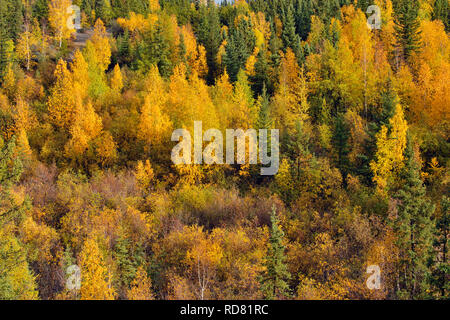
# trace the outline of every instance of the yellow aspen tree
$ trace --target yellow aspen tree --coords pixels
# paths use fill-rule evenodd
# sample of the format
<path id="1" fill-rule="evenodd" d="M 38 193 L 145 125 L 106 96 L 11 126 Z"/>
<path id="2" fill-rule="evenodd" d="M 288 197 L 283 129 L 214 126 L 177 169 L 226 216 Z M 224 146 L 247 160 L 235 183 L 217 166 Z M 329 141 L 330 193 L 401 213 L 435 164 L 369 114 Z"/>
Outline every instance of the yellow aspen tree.
<path id="1" fill-rule="evenodd" d="M 303 69 L 302 67 L 299 71 L 299 78 L 297 83 L 295 87 L 296 93 L 299 101 L 298 105 L 294 107 L 294 114 L 298 115 L 301 121 L 306 121 L 308 118 L 309 105 L 308 100 L 309 91 L 306 77 Z"/>
<path id="2" fill-rule="evenodd" d="M 390 174 L 392 170 L 392 158 L 396 155 L 393 155 L 390 149 L 391 144 L 390 139 L 388 135 L 388 128 L 383 125 L 380 131 L 376 136 L 377 142 L 377 152 L 376 156 L 377 160 L 371 162 L 370 166 L 372 170 L 374 175 L 373 179 L 376 183 L 379 191 L 383 191 L 387 186 L 387 179 Z"/>
<path id="3" fill-rule="evenodd" d="M 27 75 L 22 78 L 17 82 L 16 91 L 16 101 L 18 96 L 22 97 L 22 99 L 28 102 L 36 101 L 34 100 L 39 99 L 43 99 L 45 95 L 44 88 L 40 82 L 40 81 L 31 76 Z"/>
<path id="4" fill-rule="evenodd" d="M 17 149 L 21 155 L 22 155 L 23 159 L 22 161 L 26 163 L 32 160 L 32 152 L 27 135 L 26 130 L 22 129 L 18 132 L 17 143 Z"/>
<path id="5" fill-rule="evenodd" d="M 9 63 L 7 68 L 6 73 L 3 78 L 3 80 L 2 87 L 4 92 L 8 97 L 11 101 L 12 101 L 16 93 L 16 77 L 12 68 L 12 64 L 10 63 Z"/>
<path id="6" fill-rule="evenodd" d="M 54 252 L 52 252 L 59 240 L 59 236 L 56 230 L 48 226 L 44 223 L 38 223 L 29 215 L 23 222 L 19 229 L 20 237 L 21 241 L 26 248 L 28 253 L 28 259 L 32 262 L 40 262 L 49 264 L 54 262 Z M 44 211 L 38 213 L 45 215 Z"/>
<path id="7" fill-rule="evenodd" d="M 29 71 L 32 65 L 32 60 L 35 56 L 32 49 L 39 44 L 39 40 L 38 33 L 33 30 L 34 28 L 28 20 L 24 24 L 24 31 L 20 35 L 16 45 L 16 52 L 20 61 L 25 65 L 27 70 Z"/>
<path id="8" fill-rule="evenodd" d="M 349 158 L 352 162 L 357 160 L 358 155 L 363 153 L 364 142 L 368 137 L 366 132 L 363 118 L 356 112 L 352 110 L 347 110 L 345 117 L 346 122 L 349 126 L 351 137 L 350 141 L 352 146 L 351 149 L 352 150 L 349 154 Z"/>
<path id="9" fill-rule="evenodd" d="M 5 112 L 10 109 L 10 104 L 8 99 L 5 95 L 0 92 L 0 110 L 4 112 Z"/>
<path id="10" fill-rule="evenodd" d="M 121 70 L 118 64 L 116 64 L 113 70 L 113 73 L 110 81 L 110 85 L 112 90 L 114 94 L 120 94 L 123 88 L 123 79 L 122 75 Z"/>
<path id="11" fill-rule="evenodd" d="M 101 118 L 97 115 L 91 103 L 86 104 L 88 105 L 79 105 L 75 119 L 73 124 L 70 130 L 71 138 L 66 146 L 66 153 L 70 158 L 75 159 L 79 159 L 85 152 L 88 148 L 91 141 L 98 136 L 99 136 L 102 130 L 102 122 Z"/>
<path id="12" fill-rule="evenodd" d="M 130 300 L 155 300 L 151 288 L 151 280 L 144 268 L 141 266 L 137 269 L 135 278 L 131 284 L 131 288 L 127 292 L 127 298 Z"/>
<path id="13" fill-rule="evenodd" d="M 144 164 L 142 161 L 138 161 L 138 162 L 135 174 L 136 179 L 139 187 L 143 190 L 149 190 L 153 181 L 154 177 L 154 173 L 153 169 L 149 160 L 147 159 Z"/>
<path id="14" fill-rule="evenodd" d="M 249 7 L 248 3 L 244 0 L 236 0 L 234 4 L 232 5 L 236 8 L 240 10 L 237 11 L 241 12 L 243 12 L 242 11 L 246 13 L 249 12 Z"/>
<path id="15" fill-rule="evenodd" d="M 7 125 L 9 126 L 0 126 L 0 147 L 2 147 L 4 142 L 3 139 L 9 140 L 15 133 L 17 128 L 11 125 Z M 9 99 L 4 95 L 0 93 L 0 110 L 3 114 L 9 111 L 11 107 L 9 101 Z"/>
<path id="16" fill-rule="evenodd" d="M 71 35 L 75 30 L 70 28 L 68 22 L 71 17 L 71 13 L 67 10 L 72 4 L 72 0 L 51 0 L 49 4 L 49 21 L 50 25 L 54 32 L 57 41 L 61 49 L 63 40 L 70 39 Z"/>
<path id="17" fill-rule="evenodd" d="M 257 112 L 254 99 L 246 73 L 242 70 L 240 70 L 237 76 L 237 80 L 235 84 L 232 99 L 233 105 L 230 116 L 231 124 L 229 122 L 230 128 L 238 128 L 247 129 L 252 127 L 255 122 L 257 118 Z"/>
<path id="18" fill-rule="evenodd" d="M 394 165 L 400 167 L 402 166 L 403 160 L 403 153 L 406 147 L 408 126 L 407 121 L 405 120 L 403 108 L 399 103 L 396 107 L 395 113 L 390 122 L 391 130 L 390 135 L 392 139 L 395 143 L 393 143 L 393 147 L 392 151 L 397 156 L 396 160 L 394 157 Z"/>
<path id="19" fill-rule="evenodd" d="M 390 125 L 391 129 L 389 133 L 387 126 L 382 126 L 380 132 L 376 135 L 377 143 L 376 161 L 373 161 L 369 164 L 374 175 L 373 180 L 377 185 L 377 190 L 384 193 L 392 180 L 393 176 L 403 167 L 404 151 L 406 147 L 408 126 L 407 122 L 404 118 L 403 108 L 397 104 L 395 114 L 390 120 Z"/>
<path id="20" fill-rule="evenodd" d="M 24 100 L 21 96 L 17 95 L 16 100 L 14 117 L 15 123 L 15 132 L 19 132 L 23 130 L 27 131 L 37 124 L 37 119 L 35 114 L 32 109 L 29 105 L 26 100 Z"/>
<path id="21" fill-rule="evenodd" d="M 192 72 L 196 72 L 200 77 L 204 77 L 207 74 L 208 70 L 206 59 L 206 50 L 202 45 L 198 44 L 195 36 L 193 32 L 191 27 L 189 26 L 182 26 L 180 31 L 184 44 L 186 51 L 186 61 L 190 68 Z"/>
<path id="22" fill-rule="evenodd" d="M 309 91 L 303 69 L 299 68 L 295 55 L 289 47 L 281 61 L 279 79 L 279 84 L 277 88 L 273 99 L 274 107 L 274 117 L 279 128 L 286 128 L 290 132 L 295 128 L 297 121 L 306 121 L 308 118 L 309 105 L 307 101 Z"/>
<path id="23" fill-rule="evenodd" d="M 198 46 L 198 50 L 197 59 L 193 65 L 193 69 L 200 77 L 204 77 L 208 74 L 208 69 L 206 57 L 206 50 L 204 46 L 200 44 Z"/>
<path id="24" fill-rule="evenodd" d="M 209 88 L 203 80 L 199 79 L 196 74 L 192 74 L 188 81 L 186 77 L 186 67 L 183 63 L 174 68 L 174 73 L 170 79 L 168 94 L 167 113 L 171 118 L 174 127 L 180 128 L 184 126 L 188 129 L 192 129 L 194 121 L 203 121 L 204 128 L 214 128 L 217 124 L 217 117 L 213 103 L 209 94 Z"/>
<path id="25" fill-rule="evenodd" d="M 170 273 L 169 278 L 169 299 L 174 300 L 193 300 L 197 298 L 192 287 L 192 284 L 186 278 L 174 273 Z"/>
<path id="26" fill-rule="evenodd" d="M 149 8 L 151 13 L 155 13 L 159 11 L 160 11 L 161 7 L 160 8 L 159 0 L 149 0 Z"/>
<path id="27" fill-rule="evenodd" d="M 191 250 L 189 250 L 186 256 L 186 262 L 190 268 L 190 272 L 193 277 L 194 283 L 197 283 L 197 297 L 201 300 L 207 298 L 208 291 L 214 278 L 215 278 L 217 267 L 223 256 L 223 251 L 219 244 L 207 238 L 203 232 L 202 232 L 200 237 L 196 239 L 194 246 Z"/>
<path id="28" fill-rule="evenodd" d="M 168 108 L 167 113 L 170 114 L 172 120 L 175 127 L 180 128 L 184 125 L 189 125 L 189 123 L 195 119 L 191 115 L 193 106 L 188 100 L 190 97 L 189 90 L 190 90 L 188 82 L 186 78 L 186 66 L 182 64 L 175 67 L 173 71 L 173 74 L 170 78 L 168 96 Z M 190 107 L 186 108 L 186 103 L 190 103 Z"/>
<path id="29" fill-rule="evenodd" d="M 381 9 L 382 27 L 381 29 L 377 31 L 379 35 L 379 39 L 383 49 L 386 52 L 392 52 L 394 48 L 395 41 L 394 37 L 395 31 L 395 24 L 393 16 L 394 11 L 393 9 L 393 5 L 391 0 L 375 0 L 374 3 Z"/>
<path id="30" fill-rule="evenodd" d="M 222 65 L 223 61 L 223 57 L 224 57 L 226 53 L 227 39 L 223 40 L 218 50 L 216 60 L 218 65 Z M 227 34 L 228 33 L 228 29 L 227 26 L 223 26 L 221 29 L 221 31 L 223 34 Z"/>
<path id="31" fill-rule="evenodd" d="M 231 127 L 227 124 L 231 121 L 229 119 L 232 113 L 233 109 L 233 103 L 229 99 L 233 94 L 233 87 L 230 82 L 228 73 L 225 70 L 224 73 L 217 79 L 216 84 L 213 89 L 212 98 L 215 105 L 217 109 L 217 113 L 221 115 L 219 121 L 220 119 L 220 128 L 225 129 Z"/>
<path id="32" fill-rule="evenodd" d="M 342 104 L 351 109 L 357 111 L 364 109 L 364 100 L 365 86 L 369 82 L 367 82 L 369 66 L 369 46 L 366 41 L 361 41 L 362 49 L 356 49 L 356 56 L 351 49 L 353 44 L 344 34 L 339 40 L 336 52 L 330 45 L 327 49 L 332 57 L 330 57 L 330 65 L 333 75 L 331 83 L 334 89 L 338 93 L 342 100 Z M 365 80 L 364 72 L 366 72 L 366 78 Z M 362 56 L 358 62 L 358 60 L 359 56 Z M 366 29 L 367 25 L 363 25 Z"/>
<path id="33" fill-rule="evenodd" d="M 90 83 L 89 74 L 88 64 L 85 59 L 82 53 L 77 50 L 74 55 L 74 59 L 71 65 L 71 67 L 73 78 L 73 90 L 77 100 L 77 103 L 83 103 L 85 99 L 86 99 L 88 95 L 88 91 Z"/>
<path id="34" fill-rule="evenodd" d="M 26 257 L 26 250 L 14 235 L 14 230 L 10 227 L 0 228 L 0 274 L 0 300 L 38 300 L 38 292 L 36 282 L 36 278 L 30 270 Z"/>
<path id="35" fill-rule="evenodd" d="M 73 94 L 73 82 L 72 75 L 68 69 L 65 60 L 60 59 L 55 69 L 54 75 L 56 79 L 54 86 L 51 89 L 51 93 L 48 102 L 48 113 L 52 124 L 59 128 L 69 128 L 73 122 L 75 114 L 75 98 Z"/>
<path id="36" fill-rule="evenodd" d="M 189 88 L 192 104 L 194 107 L 193 112 L 194 120 L 198 119 L 202 120 L 205 128 L 205 130 L 211 128 L 218 128 L 218 119 L 215 106 L 214 105 L 211 98 L 209 88 L 203 79 L 199 78 L 198 74 L 192 73 L 189 79 Z"/>
<path id="37" fill-rule="evenodd" d="M 116 158 L 117 154 L 117 147 L 115 142 L 110 132 L 108 131 L 103 131 L 100 135 L 95 141 L 95 147 L 96 157 L 100 164 L 103 166 L 111 164 Z"/>
<path id="38" fill-rule="evenodd" d="M 114 300 L 115 295 L 115 291 L 111 284 L 110 274 L 109 274 L 102 255 L 96 240 L 91 237 L 85 241 L 80 254 L 80 261 L 82 281 L 81 282 L 81 300 Z"/>
<path id="39" fill-rule="evenodd" d="M 101 19 L 97 19 L 94 28 L 94 32 L 90 40 L 95 48 L 96 60 L 101 70 L 104 71 L 107 69 L 110 63 L 111 55 L 111 48 L 105 26 Z"/>
<path id="40" fill-rule="evenodd" d="M 276 176 L 275 175 L 275 180 L 277 188 L 278 193 L 287 204 L 292 200 L 292 196 L 295 188 L 294 179 L 291 172 L 291 165 L 287 159 L 283 159 L 280 166 L 279 170 Z"/>
<path id="41" fill-rule="evenodd" d="M 246 62 L 245 69 L 246 72 L 249 77 L 255 75 L 255 65 L 257 61 L 257 57 L 259 50 L 258 46 L 257 48 L 256 46 L 255 49 L 252 55 L 250 55 Z"/>
<path id="42" fill-rule="evenodd" d="M 256 13 L 252 11 L 250 14 L 251 20 L 253 24 L 253 31 L 255 35 L 256 39 L 256 43 L 255 43 L 257 48 L 262 49 L 264 45 L 264 47 L 268 47 L 271 35 L 271 29 L 270 24 L 266 19 L 265 14 L 261 12 Z"/>
<path id="43" fill-rule="evenodd" d="M 395 75 L 393 79 L 394 88 L 398 94 L 401 104 L 408 106 L 412 106 L 413 102 L 413 98 L 415 93 L 417 89 L 417 85 L 415 81 L 412 73 L 408 65 L 402 65 Z M 413 111 L 416 108 L 412 107 Z"/>
<path id="44" fill-rule="evenodd" d="M 140 31 L 141 32 L 150 30 L 151 27 L 153 23 L 152 24 L 151 15 L 150 14 L 148 19 L 146 19 L 143 15 L 134 13 L 135 12 L 131 12 L 129 13 L 129 17 L 128 19 L 124 18 L 119 18 L 117 19 L 117 23 L 124 29 L 129 31 L 130 35 L 131 38 L 134 39 L 139 36 Z"/>
<path id="45" fill-rule="evenodd" d="M 412 101 L 410 107 L 413 113 L 415 121 L 425 120 L 428 125 L 435 126 L 442 122 L 449 121 L 450 113 L 450 87 L 448 84 L 450 81 L 450 40 L 446 33 L 443 23 L 438 19 L 433 21 L 422 21 L 421 26 L 421 33 L 423 46 L 417 58 L 415 58 L 413 63 L 417 73 L 417 89 L 412 91 Z"/>
<path id="46" fill-rule="evenodd" d="M 282 58 L 280 68 L 280 82 L 285 84 L 288 88 L 293 88 L 297 85 L 300 69 L 298 65 L 297 60 L 294 53 L 292 49 L 288 48 L 285 54 Z"/>
<path id="47" fill-rule="evenodd" d="M 362 97 L 363 107 L 366 113 L 369 105 L 375 104 L 378 97 L 377 83 L 383 80 L 389 76 L 388 71 L 390 67 L 386 59 L 377 59 L 384 63 L 379 63 L 375 68 L 375 48 L 376 42 L 372 35 L 372 30 L 367 27 L 367 16 L 359 9 L 357 9 L 352 5 L 342 8 L 343 17 L 342 30 L 348 40 L 348 44 L 356 63 L 359 63 L 359 70 L 362 71 L 360 81 L 363 85 Z M 380 73 L 384 74 L 379 80 Z"/>
<path id="48" fill-rule="evenodd" d="M 173 166 L 180 178 L 178 184 L 181 185 L 196 185 L 200 183 L 204 179 L 205 175 L 203 169 L 202 171 L 202 166 L 191 165 L 179 164 L 180 165 L 175 165 Z"/>
<path id="49" fill-rule="evenodd" d="M 170 120 L 164 110 L 168 98 L 165 89 L 165 84 L 159 73 L 157 67 L 152 67 L 148 76 L 147 83 L 147 87 L 148 93 L 145 99 L 144 105 L 142 106 L 138 131 L 138 137 L 143 141 L 152 146 L 160 144 L 165 137 L 171 132 L 172 125 Z"/>

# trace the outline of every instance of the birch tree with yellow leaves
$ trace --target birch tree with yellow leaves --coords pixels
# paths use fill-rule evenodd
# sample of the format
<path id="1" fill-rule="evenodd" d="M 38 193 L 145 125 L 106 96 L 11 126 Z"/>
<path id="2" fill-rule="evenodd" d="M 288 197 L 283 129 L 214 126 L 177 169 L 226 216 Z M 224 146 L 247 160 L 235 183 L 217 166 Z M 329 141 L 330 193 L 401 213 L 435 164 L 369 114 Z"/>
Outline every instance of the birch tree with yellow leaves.
<path id="1" fill-rule="evenodd" d="M 373 180 L 376 183 L 378 191 L 384 193 L 389 186 L 396 173 L 403 167 L 404 151 L 406 147 L 408 126 L 407 122 L 404 118 L 404 113 L 401 105 L 397 105 L 394 116 L 390 119 L 389 124 L 390 128 L 384 125 L 376 136 L 377 143 L 376 161 L 372 161 L 370 165 L 372 171 L 374 175 Z"/>
<path id="2" fill-rule="evenodd" d="M 81 284 L 81 300 L 113 300 L 115 296 L 115 291 L 111 284 L 111 276 L 108 271 L 104 261 L 104 259 L 95 238 L 89 237 L 84 243 L 80 256 L 81 275 L 82 279 Z"/>
<path id="3" fill-rule="evenodd" d="M 72 75 L 68 69 L 65 60 L 60 59 L 55 69 L 54 75 L 56 79 L 54 86 L 52 87 L 50 96 L 48 102 L 48 113 L 51 123 L 59 128 L 64 128 L 68 129 L 74 120 L 75 114 L 75 98 L 73 94 L 73 80 Z"/>
<path id="4" fill-rule="evenodd" d="M 68 10 L 72 4 L 72 0 L 52 0 L 49 4 L 49 21 L 50 25 L 53 30 L 55 38 L 58 44 L 61 49 L 63 41 L 69 39 L 76 29 L 71 29 L 71 24 L 67 23 L 70 21 L 72 14 L 70 10 Z"/>

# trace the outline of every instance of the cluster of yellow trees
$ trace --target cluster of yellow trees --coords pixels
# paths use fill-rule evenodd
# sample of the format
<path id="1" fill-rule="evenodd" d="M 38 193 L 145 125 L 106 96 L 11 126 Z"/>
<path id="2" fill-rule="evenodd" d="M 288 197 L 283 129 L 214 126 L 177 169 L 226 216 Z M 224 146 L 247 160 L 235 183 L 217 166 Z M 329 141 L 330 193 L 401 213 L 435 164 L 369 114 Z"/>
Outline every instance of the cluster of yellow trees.
<path id="1" fill-rule="evenodd" d="M 300 58 L 292 47 L 272 49 L 273 32 L 281 38 L 283 25 L 279 19 L 272 25 L 263 12 L 254 12 L 243 0 L 234 5 L 238 13 L 234 21 L 237 27 L 242 20 L 251 21 L 251 31 L 255 44 L 233 83 L 225 65 L 230 25 L 222 25 L 220 32 L 224 37 L 214 61 L 221 71 L 212 85 L 205 80 L 209 73 L 207 53 L 190 24 L 180 25 L 176 16 L 161 8 L 157 1 L 150 1 L 148 15 L 132 12 L 113 21 L 121 36 L 113 37 L 99 18 L 92 27 L 94 33 L 81 50 L 70 51 L 73 32 L 67 26 L 69 0 L 49 0 L 49 26 L 52 33 L 27 20 L 13 51 L 20 65 L 9 64 L 0 89 L 0 150 L 15 140 L 14 158 L 24 163 L 22 177 L 12 188 L 13 204 L 27 205 L 21 220 L 0 226 L 0 234 L 15 235 L 0 243 L 0 252 L 23 251 L 22 262 L 0 281 L 10 281 L 13 298 L 75 299 L 256 299 L 266 297 L 261 290 L 261 276 L 267 269 L 270 242 L 269 217 L 274 206 L 283 231 L 284 261 L 292 278 L 286 280 L 291 291 L 276 298 L 321 299 L 351 299 L 394 298 L 402 273 L 402 250 L 391 222 L 399 210 L 391 192 L 402 187 L 401 172 L 407 160 L 405 156 L 409 138 L 430 200 L 437 204 L 435 219 L 447 213 L 440 200 L 448 185 L 448 155 L 438 145 L 448 146 L 450 95 L 450 42 L 442 20 L 431 20 L 431 13 L 423 9 L 419 16 L 422 47 L 406 61 L 393 54 L 395 33 L 394 15 L 391 0 L 375 0 L 382 13 L 382 29 L 369 30 L 366 15 L 353 5 L 342 7 L 339 19 L 324 20 L 312 15 L 310 35 L 300 44 L 306 54 Z M 177 128 L 193 129 L 194 121 L 203 121 L 203 128 L 277 128 L 282 132 L 281 165 L 275 178 L 260 178 L 257 166 L 175 166 L 170 162 L 171 134 Z M 167 54 L 147 68 L 145 54 L 138 49 L 146 40 L 158 43 L 158 35 L 164 38 Z M 371 291 L 365 285 L 365 267 L 379 264 L 383 274 L 383 290 Z M 278 63 L 268 65 L 264 72 L 274 86 L 257 93 L 254 88 L 261 68 L 261 58 L 277 55 Z M 82 269 L 81 290 L 66 289 L 67 267 L 74 263 Z M 142 65 L 120 65 L 118 57 L 125 45 L 136 49 Z M 374 114 L 384 114 L 384 92 L 389 92 L 393 108 L 379 124 L 379 130 L 371 131 Z M 348 133 L 341 146 L 336 121 L 339 116 Z M 66 40 L 69 44 L 66 55 L 58 53 Z M 37 60 L 38 53 L 51 58 Z M 365 163 L 361 155 L 371 156 Z M 4 211 L 0 202 L 0 218 Z"/>

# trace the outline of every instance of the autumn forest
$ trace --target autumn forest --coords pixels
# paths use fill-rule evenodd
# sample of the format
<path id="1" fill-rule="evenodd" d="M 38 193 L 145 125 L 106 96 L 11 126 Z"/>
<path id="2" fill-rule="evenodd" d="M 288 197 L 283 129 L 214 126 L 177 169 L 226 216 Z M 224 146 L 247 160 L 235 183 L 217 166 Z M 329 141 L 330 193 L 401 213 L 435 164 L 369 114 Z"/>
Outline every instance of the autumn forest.
<path id="1" fill-rule="evenodd" d="M 450 271 L 448 255 L 450 192 L 450 37 L 450 0 L 83 0 L 0 0 L 0 300 L 346 300 L 449 299 Z M 274 176 L 260 175 L 260 164 L 174 164 L 171 159 L 173 131 L 182 128 L 193 133 L 195 121 L 202 121 L 203 129 L 216 128 L 225 133 L 228 128 L 279 130 L 279 168 Z"/>

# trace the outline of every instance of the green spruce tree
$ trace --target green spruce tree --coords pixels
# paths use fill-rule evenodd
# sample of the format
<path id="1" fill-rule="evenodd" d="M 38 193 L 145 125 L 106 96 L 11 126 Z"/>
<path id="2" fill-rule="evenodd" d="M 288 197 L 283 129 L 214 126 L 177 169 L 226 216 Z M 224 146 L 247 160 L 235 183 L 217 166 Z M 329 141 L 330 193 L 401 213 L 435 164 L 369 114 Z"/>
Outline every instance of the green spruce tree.
<path id="1" fill-rule="evenodd" d="M 334 153 L 335 162 L 337 167 L 340 171 L 345 182 L 350 169 L 350 162 L 348 156 L 350 152 L 349 140 L 350 136 L 350 131 L 348 127 L 342 114 L 339 114 L 336 119 L 332 138 Z"/>
<path id="2" fill-rule="evenodd" d="M 260 99 L 260 106 L 257 123 L 257 128 L 260 129 L 270 129 L 272 125 L 273 122 L 270 116 L 270 102 L 265 83 L 263 83 L 262 94 L 259 99 Z"/>
<path id="3" fill-rule="evenodd" d="M 138 267 L 144 265 L 145 259 L 145 254 L 142 247 L 139 245 L 133 248 L 130 240 L 124 237 L 120 237 L 117 241 L 115 245 L 113 254 L 114 258 L 117 263 L 118 267 L 118 271 L 120 275 L 117 280 L 118 280 L 118 285 L 121 289 L 120 294 L 125 296 L 125 292 L 128 288 L 134 278 L 135 278 Z"/>
<path id="4" fill-rule="evenodd" d="M 33 17 L 35 18 L 41 23 L 48 21 L 49 9 L 49 1 L 47 0 L 36 0 L 33 5 L 32 7 Z"/>
<path id="5" fill-rule="evenodd" d="M 418 13 L 419 13 L 420 3 L 419 1 L 402 0 L 393 1 L 394 7 L 394 20 L 395 24 L 396 48 L 396 56 L 401 58 L 400 63 L 407 62 L 413 53 L 418 51 L 421 46 L 420 23 Z"/>
<path id="6" fill-rule="evenodd" d="M 450 4 L 448 0 L 436 0 L 434 4 L 433 11 L 433 19 L 437 19 L 441 20 L 444 24 L 447 32 L 450 30 Z"/>
<path id="7" fill-rule="evenodd" d="M 213 1 L 208 1 L 208 6 L 202 6 L 200 9 L 200 21 L 198 31 L 199 42 L 205 47 L 208 70 L 207 80 L 208 84 L 213 84 L 216 78 L 221 73 L 217 60 L 218 51 L 222 42 L 222 37 L 220 33 L 221 26 L 220 25 L 220 19 L 217 8 Z"/>
<path id="8" fill-rule="evenodd" d="M 448 300 L 450 297 L 450 283 L 449 279 L 450 273 L 450 265 L 448 261 L 449 234 L 450 216 L 450 198 L 446 196 L 443 196 L 441 202 L 440 214 L 437 215 L 436 228 L 436 235 L 434 245 L 436 249 L 435 254 L 432 281 L 435 293 L 441 300 Z"/>
<path id="9" fill-rule="evenodd" d="M 396 244 L 399 250 L 399 269 L 398 284 L 399 290 L 397 294 L 399 298 L 416 299 L 425 298 L 430 287 L 429 281 L 430 271 L 429 266 L 433 251 L 433 234 L 435 226 L 431 218 L 436 207 L 426 198 L 426 190 L 421 179 L 420 172 L 420 168 L 415 157 L 410 137 L 408 137 L 408 144 L 405 152 L 406 160 L 405 166 L 400 173 L 400 177 L 403 182 L 401 189 L 395 193 L 394 198 L 397 204 L 397 214 L 392 220 L 392 225 L 396 235 Z"/>
<path id="10" fill-rule="evenodd" d="M 285 247 L 283 243 L 284 239 L 284 233 L 280 227 L 278 218 L 275 207 L 273 206 L 271 216 L 271 224 L 269 244 L 268 253 L 265 262 L 265 271 L 261 278 L 261 288 L 264 298 L 271 300 L 274 299 L 279 299 L 288 298 L 290 295 L 289 290 L 289 286 L 287 282 L 291 277 L 285 261 Z"/>
<path id="11" fill-rule="evenodd" d="M 237 27 L 231 27 L 228 35 L 227 44 L 225 51 L 224 62 L 231 81 L 236 81 L 239 70 L 244 69 L 247 60 L 255 46 L 255 36 L 252 30 L 252 24 L 250 20 L 241 19 Z"/>
<path id="12" fill-rule="evenodd" d="M 266 93 L 269 92 L 269 94 L 273 93 L 274 89 L 274 84 L 271 75 L 272 74 L 270 65 L 269 64 L 268 53 L 265 48 L 261 48 L 261 49 L 258 53 L 256 62 L 254 68 L 255 73 L 250 78 L 252 85 L 253 92 L 257 95 L 261 95 L 264 87 L 265 87 Z"/>
<path id="13" fill-rule="evenodd" d="M 295 19 L 294 18 L 292 6 L 288 6 L 284 13 L 283 18 L 283 29 L 282 38 L 286 49 L 287 48 L 289 47 L 295 51 L 296 46 L 297 47 L 298 40 L 298 36 L 296 33 Z"/>

